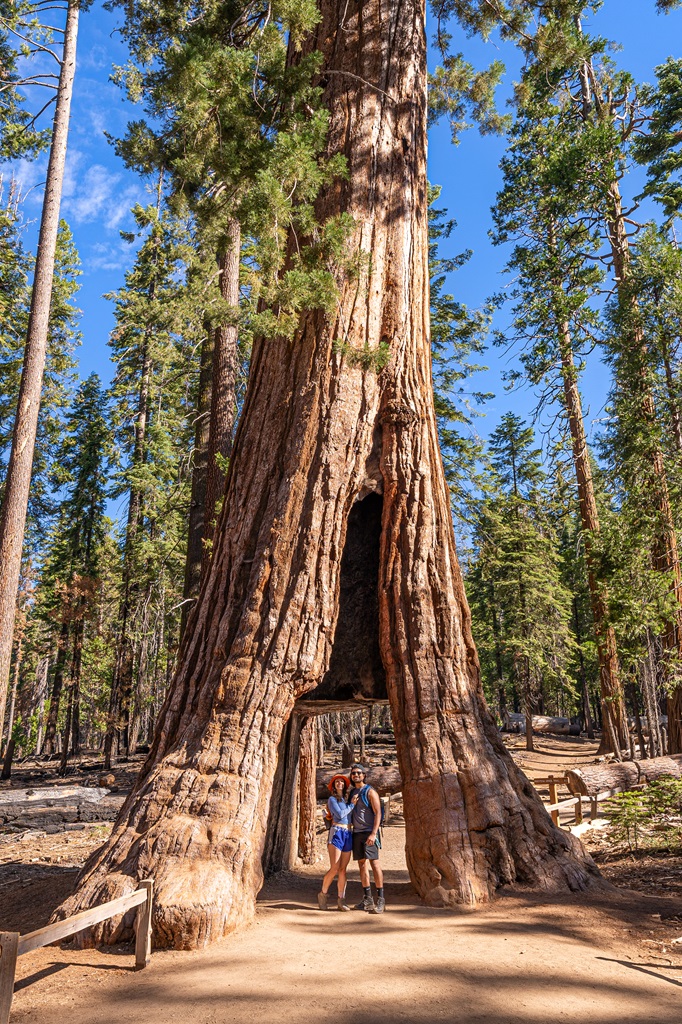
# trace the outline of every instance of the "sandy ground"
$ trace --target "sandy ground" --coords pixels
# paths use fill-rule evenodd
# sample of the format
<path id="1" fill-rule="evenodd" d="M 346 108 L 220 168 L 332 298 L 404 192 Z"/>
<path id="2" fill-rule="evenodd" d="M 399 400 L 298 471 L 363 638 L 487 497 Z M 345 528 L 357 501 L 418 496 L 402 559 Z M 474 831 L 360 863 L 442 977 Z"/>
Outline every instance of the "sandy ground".
<path id="1" fill-rule="evenodd" d="M 555 900 L 510 893 L 483 910 L 449 912 L 422 907 L 410 885 L 403 854 L 404 832 L 399 813 L 385 830 L 384 859 L 388 906 L 385 916 L 317 911 L 315 898 L 326 857 L 321 836 L 319 865 L 269 881 L 260 896 L 256 922 L 251 928 L 198 953 L 154 952 L 148 969 L 135 973 L 130 947 L 98 951 L 48 947 L 19 959 L 12 1024 L 241 1024 L 325 1021 L 361 1024 L 407 1021 L 417 1023 L 444 1020 L 472 1024 L 541 1024 L 564 1020 L 577 1024 L 679 1024 L 682 1019 L 682 941 L 682 900 L 647 897 L 621 890 Z M 79 863 L 102 839 L 105 826 L 94 826 L 78 833 L 26 838 L 0 847 L 0 919 L 3 928 L 26 931 L 46 923 L 51 911 L 72 888 Z M 537 754 L 513 751 L 531 778 L 594 759 L 594 746 L 542 738 Z M 357 871 L 350 871 L 349 899 L 361 897 Z"/>
<path id="2" fill-rule="evenodd" d="M 561 1020 L 581 1024 L 678 1024 L 682 1017 L 682 958 L 669 952 L 669 942 L 682 933 L 682 905 L 620 893 L 587 902 L 583 899 L 542 900 L 517 895 L 505 897 L 484 910 L 448 912 L 418 906 L 404 866 L 402 826 L 387 827 L 385 851 L 388 910 L 382 917 L 358 913 L 319 912 L 314 905 L 320 872 L 311 869 L 270 882 L 262 893 L 255 926 L 198 954 L 156 951 L 147 970 L 134 972 L 130 950 L 86 951 L 48 947 L 20 958 L 12 1018 L 14 1024 L 129 1024 L 140 1021 L 150 1024 L 252 1024 L 258 1022 L 340 1021 L 361 1024 L 375 1022 L 452 1020 L 470 1024 L 542 1024 Z M 348 895 L 359 898 L 358 877 L 353 873 Z"/>

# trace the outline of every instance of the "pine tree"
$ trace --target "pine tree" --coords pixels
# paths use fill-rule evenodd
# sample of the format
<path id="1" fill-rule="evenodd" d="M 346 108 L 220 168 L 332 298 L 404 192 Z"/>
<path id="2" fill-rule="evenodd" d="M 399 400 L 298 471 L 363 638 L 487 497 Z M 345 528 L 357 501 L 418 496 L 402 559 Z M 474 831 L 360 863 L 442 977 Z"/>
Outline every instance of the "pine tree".
<path id="1" fill-rule="evenodd" d="M 493 212 L 496 244 L 515 242 L 507 269 L 514 282 L 506 297 L 514 302 L 512 324 L 497 340 L 521 351 L 522 375 L 541 390 L 539 405 L 544 408 L 558 402 L 569 430 L 587 565 L 593 619 L 600 665 L 603 731 L 602 750 L 613 750 L 618 758 L 627 745 L 627 725 L 614 628 L 609 621 L 609 593 L 600 568 L 601 530 L 579 388 L 582 355 L 601 334 L 600 319 L 593 306 L 604 278 L 598 261 L 601 245 L 599 233 L 582 219 L 581 192 L 565 173 L 566 139 L 561 132 L 561 107 L 553 103 L 529 98 L 519 107 L 508 153 L 503 160 L 504 185 Z M 515 380 L 520 371 L 509 374 Z"/>
<path id="2" fill-rule="evenodd" d="M 27 107 L 27 91 L 40 93 L 45 89 L 50 89 L 53 76 L 48 72 L 37 72 L 33 74 L 26 70 L 26 58 L 32 56 L 31 45 L 37 43 L 43 46 L 49 41 L 49 33 L 42 33 L 43 43 L 38 43 L 37 18 L 41 11 L 41 5 L 19 0 L 0 0 L 0 159 L 6 160 L 35 157 L 48 143 L 48 132 L 36 129 L 36 122 L 42 110 L 31 113 Z"/>
<path id="3" fill-rule="evenodd" d="M 533 448 L 534 440 L 533 430 L 514 414 L 508 412 L 490 438 L 491 461 L 498 483 L 497 493 L 483 500 L 474 537 L 474 554 L 467 578 L 474 606 L 482 610 L 488 602 L 494 601 L 495 616 L 473 621 L 476 639 L 486 651 L 486 668 L 495 671 L 487 678 L 492 694 L 505 687 L 505 679 L 512 679 L 525 713 L 527 749 L 533 750 L 532 715 L 537 711 L 540 698 L 569 683 L 569 669 L 574 643 L 570 628 L 571 596 L 562 582 L 557 539 L 548 505 L 549 496 L 543 492 L 544 478 L 538 450 Z"/>
<path id="4" fill-rule="evenodd" d="M 110 435 L 100 381 L 95 373 L 81 384 L 68 415 L 53 474 L 54 485 L 63 495 L 48 543 L 49 555 L 42 570 L 39 588 L 39 615 L 59 625 L 57 658 L 46 725 L 45 749 L 48 754 L 54 752 L 64 676 L 69 673 L 68 698 L 62 750 L 62 771 L 65 767 L 69 751 L 78 752 L 80 741 L 80 688 L 83 642 L 86 618 L 93 613 L 100 571 L 100 557 L 105 534 L 104 515 L 107 492 L 107 464 L 111 451 Z"/>
<path id="5" fill-rule="evenodd" d="M 134 711 L 136 732 L 143 697 L 150 636 L 159 614 L 166 630 L 167 609 L 182 603 L 181 581 L 188 505 L 188 462 L 191 449 L 192 401 L 196 385 L 195 351 L 200 346 L 209 297 L 197 295 L 192 289 L 196 279 L 190 272 L 196 255 L 183 223 L 158 205 L 133 210 L 143 242 L 124 286 L 115 296 L 117 325 L 110 341 L 117 372 L 110 394 L 115 405 L 114 425 L 122 461 L 115 493 L 127 493 L 128 510 L 123 543 L 117 647 L 106 742 L 106 758 L 109 763 L 117 737 L 124 749 L 131 748 L 130 717 Z"/>
<path id="6" fill-rule="evenodd" d="M 74 304 L 80 273 L 80 263 L 68 225 L 62 220 L 56 246 L 55 266 L 42 396 L 36 431 L 36 451 L 34 456 L 22 558 L 37 564 L 56 514 L 52 476 L 63 432 L 65 412 L 72 398 L 74 383 L 75 351 L 81 339 L 77 327 L 79 311 Z M 12 249 L 9 265 L 10 274 L 6 315 L 1 320 L 3 341 L 0 362 L 0 470 L 4 470 L 2 455 L 9 454 L 18 401 L 22 366 L 23 345 L 30 296 L 26 280 L 31 261 L 22 248 L 17 223 L 9 221 L 7 243 Z"/>
<path id="7" fill-rule="evenodd" d="M 314 53 L 301 58 L 300 41 L 320 17 L 314 0 L 278 0 L 274 4 L 257 0 L 208 0 L 200 4 L 151 4 L 146 0 L 126 1 L 123 32 L 134 60 L 119 76 L 133 99 L 144 97 L 149 118 L 132 124 L 117 147 L 128 164 L 146 174 L 161 167 L 169 178 L 169 192 L 175 209 L 193 212 L 203 255 L 215 254 L 223 307 L 213 310 L 213 337 L 206 335 L 201 359 L 205 369 L 199 406 L 210 406 L 207 438 L 197 434 L 197 465 L 193 502 L 194 512 L 186 570 L 185 601 L 196 598 L 200 554 L 206 571 L 217 507 L 223 493 L 236 415 L 240 364 L 248 355 L 247 338 L 240 344 L 240 269 L 244 239 L 257 238 L 247 291 L 258 330 L 293 331 L 295 312 L 311 288 L 315 300 L 321 283 L 330 293 L 327 269 L 286 249 L 286 233 L 290 224 L 302 241 L 316 230 L 312 203 L 323 183 L 343 165 L 341 159 L 321 160 L 328 115 L 319 105 L 319 91 L 309 83 L 320 62 Z M 264 316 L 263 304 L 277 309 L 275 318 Z M 203 523 L 199 524 L 198 502 L 204 505 Z"/>
<path id="8" fill-rule="evenodd" d="M 634 141 L 633 152 L 635 160 L 647 168 L 647 184 L 643 193 L 652 197 L 662 208 L 667 225 L 682 215 L 682 59 L 670 58 L 656 69 L 657 85 L 644 91 L 643 100 L 651 115 L 644 134 Z"/>
<path id="9" fill-rule="evenodd" d="M 650 362 L 649 341 L 643 330 L 634 278 L 631 221 L 635 206 L 625 209 L 620 185 L 636 135 L 643 130 L 647 117 L 640 93 L 629 73 L 618 71 L 605 54 L 607 41 L 584 34 L 581 23 L 582 13 L 595 5 L 559 0 L 555 4 L 527 4 L 525 14 L 514 4 L 520 20 L 513 24 L 503 14 L 504 31 L 515 37 L 526 58 L 523 77 L 517 89 L 517 101 L 521 105 L 555 98 L 562 101 L 559 127 L 565 154 L 562 164 L 565 183 L 581 191 L 582 224 L 599 225 L 608 250 L 618 308 L 613 323 L 618 325 L 610 343 L 621 351 L 612 363 L 621 376 L 614 388 L 631 406 L 631 423 L 638 422 L 641 466 L 649 485 L 639 493 L 648 496 L 649 511 L 646 517 L 657 531 L 652 537 L 651 558 L 672 595 L 671 617 L 663 629 L 663 644 L 671 694 L 669 706 L 671 750 L 682 749 L 682 687 L 678 687 L 675 666 L 682 650 L 682 576 L 666 466 L 658 435 L 656 397 L 647 367 Z M 465 19 L 477 5 L 463 4 Z"/>
<path id="10" fill-rule="evenodd" d="M 16 598 L 29 497 L 32 468 L 48 338 L 56 250 L 60 225 L 59 212 L 65 164 L 70 108 L 75 72 L 76 47 L 81 0 L 68 0 L 61 56 L 57 58 L 59 69 L 52 134 L 25 345 L 20 388 L 0 518 L 0 720 L 4 719 L 4 712 L 11 659 Z"/>
<path id="11" fill-rule="evenodd" d="M 484 448 L 473 428 L 474 417 L 481 414 L 481 407 L 492 395 L 471 389 L 471 378 L 486 367 L 471 361 L 484 352 L 489 320 L 488 310 L 472 311 L 445 291 L 446 276 L 463 265 L 472 254 L 465 252 L 453 258 L 443 258 L 439 251 L 443 239 L 448 238 L 455 225 L 453 221 L 446 220 L 446 211 L 435 206 L 440 196 L 440 187 L 431 186 L 429 196 L 430 331 L 433 369 L 433 382 L 440 447 L 457 527 L 462 531 L 472 516 L 475 490 L 485 487 L 480 468 Z"/>

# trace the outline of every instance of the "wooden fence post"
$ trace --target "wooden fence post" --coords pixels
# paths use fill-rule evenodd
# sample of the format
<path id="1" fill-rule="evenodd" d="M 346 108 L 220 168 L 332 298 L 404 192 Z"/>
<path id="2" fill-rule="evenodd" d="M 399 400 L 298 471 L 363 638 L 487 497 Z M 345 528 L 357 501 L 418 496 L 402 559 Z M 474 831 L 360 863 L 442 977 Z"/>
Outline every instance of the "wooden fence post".
<path id="1" fill-rule="evenodd" d="M 153 880 L 142 880 L 137 888 L 146 890 L 148 899 L 138 907 L 136 922 L 136 938 L 135 951 L 136 969 L 142 969 L 148 964 L 151 956 L 151 934 L 153 899 Z"/>
<path id="2" fill-rule="evenodd" d="M 576 824 L 579 824 L 583 822 L 582 803 L 582 798 L 579 794 L 577 797 L 577 801 L 575 805 L 575 817 L 574 819 Z"/>
<path id="3" fill-rule="evenodd" d="M 553 775 L 549 775 L 547 781 L 549 789 L 550 804 L 554 804 L 558 802 L 558 798 L 557 789 L 558 791 L 557 781 Z M 559 824 L 559 810 L 553 810 L 550 812 L 553 823 L 558 826 Z"/>
<path id="4" fill-rule="evenodd" d="M 9 1024 L 10 1012 L 13 996 L 15 973 L 18 950 L 19 933 L 13 932 L 0 932 L 0 1024 Z"/>

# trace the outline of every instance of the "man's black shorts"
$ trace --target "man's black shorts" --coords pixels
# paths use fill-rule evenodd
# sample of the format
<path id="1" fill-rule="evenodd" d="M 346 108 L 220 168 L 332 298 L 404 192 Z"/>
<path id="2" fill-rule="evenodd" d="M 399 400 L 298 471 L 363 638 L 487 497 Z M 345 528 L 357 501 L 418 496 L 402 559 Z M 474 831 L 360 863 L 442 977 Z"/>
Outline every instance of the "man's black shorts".
<path id="1" fill-rule="evenodd" d="M 375 860 L 379 859 L 379 846 L 376 842 L 367 846 L 366 842 L 371 833 L 369 832 L 357 832 L 353 831 L 353 860 L 357 861 L 362 859 Z"/>

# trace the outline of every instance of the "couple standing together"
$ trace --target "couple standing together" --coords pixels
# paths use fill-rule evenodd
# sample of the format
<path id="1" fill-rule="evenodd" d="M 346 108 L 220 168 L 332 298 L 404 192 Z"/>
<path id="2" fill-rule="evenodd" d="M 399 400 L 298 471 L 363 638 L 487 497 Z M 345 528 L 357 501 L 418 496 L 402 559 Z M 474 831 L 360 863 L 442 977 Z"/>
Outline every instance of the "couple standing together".
<path id="1" fill-rule="evenodd" d="M 365 783 L 366 770 L 361 764 L 353 764 L 348 777 L 342 774 L 335 774 L 329 783 L 330 797 L 327 803 L 328 817 L 331 821 L 327 847 L 330 860 L 330 867 L 323 879 L 321 891 L 318 895 L 318 903 L 321 910 L 330 910 L 328 889 L 337 875 L 338 910 L 347 911 L 351 909 L 345 902 L 346 872 L 351 855 L 358 864 L 363 892 L 363 899 L 354 909 L 378 914 L 383 913 L 385 908 L 382 867 L 379 863 L 379 852 L 381 845 L 381 804 L 377 791 Z M 371 862 L 377 894 L 376 902 L 372 899 L 369 868 Z"/>

